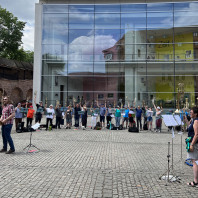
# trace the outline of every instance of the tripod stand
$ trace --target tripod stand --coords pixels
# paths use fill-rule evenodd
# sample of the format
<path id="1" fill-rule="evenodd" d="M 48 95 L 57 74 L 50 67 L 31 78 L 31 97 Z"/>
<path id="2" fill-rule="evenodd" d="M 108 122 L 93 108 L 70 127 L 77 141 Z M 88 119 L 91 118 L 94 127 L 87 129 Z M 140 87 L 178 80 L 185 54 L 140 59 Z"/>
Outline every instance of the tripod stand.
<path id="1" fill-rule="evenodd" d="M 28 150 L 25 152 L 29 153 L 34 152 L 38 152 L 41 150 L 39 148 L 32 144 L 32 135 L 33 129 L 35 129 L 39 128 L 40 124 L 36 123 L 38 124 L 34 124 L 36 125 L 32 126 L 32 129 L 30 135 L 30 143 L 22 150 Z M 34 148 L 38 150 L 31 150 L 31 148 Z"/>

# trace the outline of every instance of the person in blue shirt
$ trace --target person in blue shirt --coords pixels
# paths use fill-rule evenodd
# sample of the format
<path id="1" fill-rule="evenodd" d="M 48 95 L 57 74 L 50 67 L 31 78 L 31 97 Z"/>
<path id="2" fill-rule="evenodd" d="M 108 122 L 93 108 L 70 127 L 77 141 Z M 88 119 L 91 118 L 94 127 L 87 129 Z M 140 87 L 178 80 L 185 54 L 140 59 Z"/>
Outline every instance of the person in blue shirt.
<path id="1" fill-rule="evenodd" d="M 105 107 L 104 104 L 101 104 L 100 107 L 100 125 L 101 127 L 105 127 L 105 122 L 106 108 L 106 101 L 105 103 Z"/>
<path id="2" fill-rule="evenodd" d="M 136 114 L 137 128 L 141 130 L 142 130 L 142 121 L 141 123 L 142 117 L 142 110 L 139 105 L 136 109 Z"/>
<path id="3" fill-rule="evenodd" d="M 125 105 L 125 115 L 123 117 L 123 123 L 122 124 L 124 128 L 124 123 L 126 120 L 126 130 L 128 126 L 129 114 L 129 103 L 127 107 L 127 105 Z"/>
<path id="4" fill-rule="evenodd" d="M 21 103 L 18 103 L 17 107 L 15 109 L 15 127 L 17 131 L 18 124 L 22 122 L 23 114 L 21 112 Z"/>

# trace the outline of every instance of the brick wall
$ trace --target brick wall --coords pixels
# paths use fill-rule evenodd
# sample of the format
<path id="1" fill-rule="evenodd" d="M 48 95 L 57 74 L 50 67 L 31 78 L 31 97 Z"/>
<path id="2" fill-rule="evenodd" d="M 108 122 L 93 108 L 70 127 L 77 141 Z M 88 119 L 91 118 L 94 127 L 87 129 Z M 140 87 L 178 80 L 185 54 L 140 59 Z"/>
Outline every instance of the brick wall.
<path id="1" fill-rule="evenodd" d="M 30 94 L 30 93 L 33 88 L 33 80 L 14 80 L 0 79 L 0 90 L 4 89 L 7 95 L 11 97 L 11 99 L 15 105 L 19 102 L 20 102 L 27 99 L 27 94 L 30 98 L 30 95 L 32 100 L 32 94 Z"/>

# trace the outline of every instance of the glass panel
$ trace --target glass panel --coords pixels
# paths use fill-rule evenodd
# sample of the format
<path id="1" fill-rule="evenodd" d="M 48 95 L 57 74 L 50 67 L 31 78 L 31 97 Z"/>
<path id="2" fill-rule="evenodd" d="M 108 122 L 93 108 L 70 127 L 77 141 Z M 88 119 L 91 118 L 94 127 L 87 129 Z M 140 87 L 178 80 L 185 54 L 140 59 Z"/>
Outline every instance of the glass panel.
<path id="1" fill-rule="evenodd" d="M 124 57 L 125 57 L 124 60 L 127 61 L 142 61 L 144 60 L 145 62 L 146 58 L 146 45 L 126 45 L 122 46 L 124 49 L 123 51 L 125 52 Z"/>
<path id="2" fill-rule="evenodd" d="M 98 29 L 120 29 L 120 14 L 95 14 L 95 28 Z"/>
<path id="3" fill-rule="evenodd" d="M 43 44 L 64 44 L 68 43 L 68 18 L 67 14 L 44 14 L 43 17 L 43 36 L 42 40 Z"/>
<path id="4" fill-rule="evenodd" d="M 183 101 L 184 105 L 186 103 L 186 99 L 184 98 L 188 98 L 187 101 L 191 107 L 192 106 L 198 103 L 198 99 L 197 101 L 198 93 L 198 65 L 197 63 L 185 62 L 187 63 L 182 62 L 180 63 L 176 63 L 175 66 L 175 71 L 176 75 L 175 77 L 176 91 L 178 87 L 179 82 L 184 84 L 184 94 Z"/>
<path id="5" fill-rule="evenodd" d="M 163 61 L 167 62 L 168 61 L 173 61 L 174 57 L 173 56 L 173 45 L 171 44 L 165 43 L 162 43 L 158 44 L 148 44 L 147 47 L 147 61 L 156 62 L 154 61 L 158 62 L 159 60 L 159 62 Z"/>
<path id="6" fill-rule="evenodd" d="M 146 30 L 144 29 L 140 29 L 136 28 L 138 29 L 122 29 L 121 31 L 122 39 L 124 39 L 125 44 L 137 44 L 146 43 Z"/>
<path id="7" fill-rule="evenodd" d="M 197 49 L 195 45 L 192 44 L 194 43 L 187 43 L 189 44 L 185 43 L 186 44 L 182 43 L 178 43 L 176 44 L 175 45 L 175 61 L 190 61 L 197 60 L 198 56 L 197 58 L 198 53 Z"/>
<path id="8" fill-rule="evenodd" d="M 42 68 L 43 68 L 42 73 L 44 75 L 56 75 L 67 76 L 67 65 L 66 61 L 65 64 L 63 61 L 63 63 L 55 61 L 56 60 L 51 60 L 49 61 L 43 61 Z"/>
<path id="9" fill-rule="evenodd" d="M 88 92 L 93 93 L 93 77 L 91 76 L 82 76 L 84 77 L 78 76 L 69 76 L 68 79 L 68 91 L 83 93 L 84 92 Z"/>
<path id="10" fill-rule="evenodd" d="M 63 105 L 65 106 L 67 95 L 67 77 L 53 76 L 45 77 L 43 75 L 42 80 L 42 100 L 45 101 L 46 101 L 47 98 L 47 106 L 51 105 L 50 104 L 56 105 L 57 100 Z"/>
<path id="11" fill-rule="evenodd" d="M 186 12 L 188 11 L 182 12 L 175 12 L 174 15 L 174 26 L 176 27 L 191 26 L 197 26 L 198 24 L 198 19 L 197 21 L 198 15 L 197 9 L 196 11 Z"/>
<path id="12" fill-rule="evenodd" d="M 174 10 L 177 11 L 196 11 L 197 13 L 198 2 L 186 2 L 180 3 L 182 2 L 178 3 L 174 3 Z"/>
<path id="13" fill-rule="evenodd" d="M 147 6 L 147 11 L 165 11 L 169 12 L 173 11 L 173 4 L 171 3 L 148 3 Z"/>
<path id="14" fill-rule="evenodd" d="M 90 30 L 89 28 L 89 30 L 79 29 L 80 30 L 74 29 L 75 30 L 71 29 L 69 31 L 69 43 L 76 45 L 81 45 L 86 44 L 93 45 L 93 38 L 94 30 Z"/>
<path id="15" fill-rule="evenodd" d="M 175 43 L 192 42 L 198 42 L 198 28 L 196 27 L 176 27 L 175 29 L 174 27 L 174 31 L 175 37 L 174 35 L 175 39 L 174 37 L 175 40 Z"/>
<path id="16" fill-rule="evenodd" d="M 155 12 L 157 13 L 151 12 L 153 13 L 148 13 L 147 16 L 147 27 L 150 28 L 169 28 L 173 27 L 173 13 L 171 12 L 167 13 L 169 12 L 159 12 L 161 13 Z"/>
<path id="17" fill-rule="evenodd" d="M 60 61 L 66 61 L 67 59 L 67 45 L 43 45 L 42 47 L 43 51 L 42 49 L 42 55 L 43 59 L 51 60 Z"/>
<path id="18" fill-rule="evenodd" d="M 113 13 L 118 12 L 119 14 L 120 10 L 120 5 L 116 5 L 112 4 L 110 5 L 104 4 L 106 5 L 95 5 L 95 12 L 98 13 Z"/>
<path id="19" fill-rule="evenodd" d="M 198 75 L 198 63 L 187 62 L 185 63 L 186 62 L 182 62 L 180 63 L 176 63 L 175 66 L 175 72 L 177 76 L 191 76 Z"/>
<path id="20" fill-rule="evenodd" d="M 124 46 L 122 45 L 115 45 L 111 47 L 108 48 L 107 44 L 103 44 L 105 45 L 95 45 L 95 61 L 115 61 L 124 60 Z"/>
<path id="21" fill-rule="evenodd" d="M 115 45 L 119 40 L 120 42 L 121 36 L 121 34 L 120 29 L 99 29 L 95 30 L 95 44 L 97 45 L 104 42 L 105 43 L 109 43 L 109 46 Z"/>
<path id="22" fill-rule="evenodd" d="M 94 12 L 94 5 L 70 5 L 69 8 L 69 12 L 72 13 L 87 13 Z"/>
<path id="23" fill-rule="evenodd" d="M 132 29 L 141 28 L 146 28 L 146 13 L 144 12 L 139 12 L 137 13 L 121 14 L 121 28 L 124 29 L 130 29 L 128 28 Z"/>
<path id="24" fill-rule="evenodd" d="M 77 91 L 70 91 L 69 90 L 67 99 L 68 103 L 69 106 L 69 104 L 73 106 L 74 102 L 76 104 L 82 103 L 80 104 L 82 105 L 86 104 L 86 107 L 90 108 L 92 106 L 93 102 L 93 92 L 89 92 L 88 90 L 88 92 L 84 91 L 83 92 L 79 91 L 81 92 Z M 90 109 L 86 109 L 88 110 L 88 115 L 90 115 L 89 110 Z M 96 102 L 95 103 L 96 105 Z"/>
<path id="25" fill-rule="evenodd" d="M 68 57 L 69 61 L 74 61 L 72 62 L 78 61 L 76 62 L 81 61 L 87 61 L 92 62 L 93 60 L 93 45 L 78 45 L 70 44 L 69 47 L 69 52 Z"/>
<path id="26" fill-rule="evenodd" d="M 77 13 L 75 14 L 70 14 L 69 17 L 69 28 L 72 29 L 92 29 L 94 26 L 94 14 L 88 13 Z"/>
<path id="27" fill-rule="evenodd" d="M 82 76 L 89 75 L 93 75 L 93 63 L 85 62 L 84 63 L 80 61 L 78 62 L 69 62 L 68 65 L 68 76 L 69 74 L 72 75 L 77 75 Z"/>
<path id="28" fill-rule="evenodd" d="M 146 11 L 147 4 L 121 4 L 121 12 L 130 13 L 131 12 Z"/>
<path id="29" fill-rule="evenodd" d="M 153 29 L 147 30 L 147 42 L 150 43 L 163 43 L 161 44 L 168 43 L 173 43 L 173 30 L 172 28 L 170 29 Z"/>
<path id="30" fill-rule="evenodd" d="M 68 5 L 45 5 L 47 4 L 43 5 L 43 12 L 46 13 L 67 13 L 68 11 Z"/>
<path id="31" fill-rule="evenodd" d="M 160 105 L 160 102 L 164 108 L 174 107 L 174 64 L 168 63 L 148 63 L 147 66 L 147 79 L 148 93 L 148 97 L 150 101 L 153 98 L 155 98 L 157 105 Z"/>

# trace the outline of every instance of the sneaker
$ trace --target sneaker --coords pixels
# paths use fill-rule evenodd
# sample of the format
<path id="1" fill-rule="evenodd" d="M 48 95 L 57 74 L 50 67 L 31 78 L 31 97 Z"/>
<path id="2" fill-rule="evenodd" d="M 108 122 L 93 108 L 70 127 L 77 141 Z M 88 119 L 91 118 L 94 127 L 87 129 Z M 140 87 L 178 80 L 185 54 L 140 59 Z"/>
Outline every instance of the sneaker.
<path id="1" fill-rule="evenodd" d="M 1 149 L 0 151 L 1 153 L 6 152 L 8 151 L 4 149 Z"/>
<path id="2" fill-rule="evenodd" d="M 15 152 L 15 150 L 10 150 L 5 153 L 6 154 L 10 154 Z"/>

